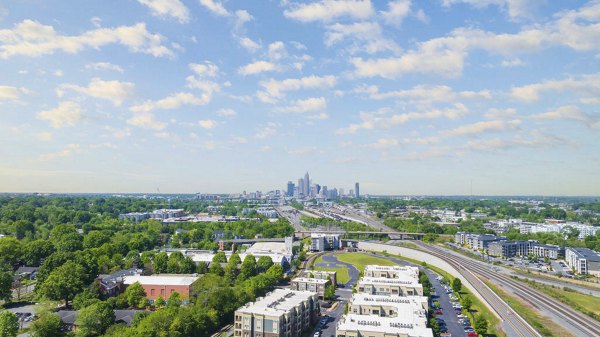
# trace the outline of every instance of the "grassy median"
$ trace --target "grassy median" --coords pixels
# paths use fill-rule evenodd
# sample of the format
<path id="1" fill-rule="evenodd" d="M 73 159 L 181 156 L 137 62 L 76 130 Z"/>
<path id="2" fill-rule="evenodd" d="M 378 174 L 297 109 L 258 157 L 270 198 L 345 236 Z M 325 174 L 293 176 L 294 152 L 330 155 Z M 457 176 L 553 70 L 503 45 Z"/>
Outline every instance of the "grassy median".
<path id="1" fill-rule="evenodd" d="M 322 256 L 319 256 L 314 262 L 313 267 L 312 269 L 316 270 L 327 271 L 331 271 L 336 272 L 336 274 L 337 282 L 343 284 L 347 283 L 350 279 L 350 277 L 347 269 L 342 267 L 338 268 L 330 267 L 321 267 L 317 266 L 317 264 L 322 263 L 327 263 L 323 260 Z"/>

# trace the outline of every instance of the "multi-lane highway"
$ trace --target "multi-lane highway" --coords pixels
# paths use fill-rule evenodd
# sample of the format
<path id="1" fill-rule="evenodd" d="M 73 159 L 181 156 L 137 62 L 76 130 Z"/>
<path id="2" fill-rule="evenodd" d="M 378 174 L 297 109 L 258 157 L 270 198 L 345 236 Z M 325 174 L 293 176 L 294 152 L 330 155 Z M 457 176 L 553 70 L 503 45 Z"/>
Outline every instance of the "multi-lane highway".
<path id="1" fill-rule="evenodd" d="M 572 333 L 576 336 L 600 336 L 600 322 L 597 321 L 575 310 L 545 294 L 507 276 L 492 270 L 484 263 L 459 255 L 455 255 L 451 251 L 436 246 L 417 243 L 420 248 L 454 265 L 460 272 L 467 271 L 480 277 L 485 278 L 512 291 L 516 295 L 531 306 L 554 317 L 554 322 L 562 326 L 568 331 Z M 501 308 L 506 304 L 500 304 Z M 484 285 L 482 289 L 488 287 Z"/>

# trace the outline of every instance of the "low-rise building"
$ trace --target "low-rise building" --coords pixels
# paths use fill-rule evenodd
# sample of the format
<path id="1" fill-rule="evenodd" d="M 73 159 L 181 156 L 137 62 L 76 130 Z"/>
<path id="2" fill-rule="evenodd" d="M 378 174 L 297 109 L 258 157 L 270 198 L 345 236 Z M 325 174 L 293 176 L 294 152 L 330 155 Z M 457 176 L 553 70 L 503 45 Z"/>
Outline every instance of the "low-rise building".
<path id="1" fill-rule="evenodd" d="M 417 280 L 409 279 L 391 279 L 379 278 L 363 277 L 358 281 L 357 288 L 357 293 L 364 293 L 373 295 L 400 296 L 423 296 L 423 287 Z"/>
<path id="2" fill-rule="evenodd" d="M 96 281 L 100 288 L 101 293 L 105 296 L 116 296 L 124 290 L 124 278 L 127 276 L 132 276 L 141 274 L 142 270 L 135 268 L 129 268 L 131 269 L 120 270 L 111 274 L 101 274 L 97 277 Z"/>
<path id="3" fill-rule="evenodd" d="M 371 265 L 367 265 L 364 270 L 364 276 L 374 278 L 383 278 L 406 279 L 412 279 L 416 281 L 419 279 L 419 268 L 410 266 L 389 266 Z"/>
<path id="4" fill-rule="evenodd" d="M 155 300 L 161 295 L 163 299 L 167 299 L 174 292 L 178 292 L 185 303 L 190 297 L 192 284 L 200 278 L 197 276 L 175 275 L 154 275 L 150 276 L 134 275 L 132 276 L 125 276 L 123 282 L 126 287 L 136 282 L 140 283 L 146 292 L 146 296 L 151 302 Z"/>
<path id="5" fill-rule="evenodd" d="M 326 279 L 307 278 L 301 277 L 291 279 L 290 284 L 290 289 L 294 290 L 303 291 L 309 291 L 317 293 L 320 298 L 324 299 L 325 288 L 333 283 Z"/>
<path id="6" fill-rule="evenodd" d="M 330 279 L 332 284 L 335 286 L 337 283 L 337 273 L 334 271 L 311 270 L 310 270 L 304 270 L 300 272 L 300 277 L 308 278 L 312 278 L 325 280 Z"/>
<path id="7" fill-rule="evenodd" d="M 348 314 L 341 318 L 336 328 L 336 336 L 339 337 L 433 337 L 433 331 L 424 324 L 419 322 L 411 321 L 411 317 L 405 317 L 401 321 L 395 318 L 367 316 L 363 315 Z"/>
<path id="8" fill-rule="evenodd" d="M 428 302 L 428 298 L 424 296 L 413 296 L 401 297 L 363 294 L 357 293 L 353 297 L 349 305 L 349 313 L 360 315 L 374 315 L 384 317 L 397 317 L 402 318 L 413 315 L 420 317 L 425 321 L 427 316 Z"/>
<path id="9" fill-rule="evenodd" d="M 316 321 L 320 313 L 319 301 L 315 293 L 307 291 L 297 291 L 285 289 L 277 289 L 267 295 L 236 310 L 234 317 L 234 337 L 300 337 L 303 331 L 309 329 L 312 323 Z"/>
<path id="10" fill-rule="evenodd" d="M 340 249 L 340 235 L 338 234 L 315 233 L 311 233 L 311 251 L 320 251 L 335 250 Z"/>
<path id="11" fill-rule="evenodd" d="M 579 274 L 588 274 L 596 276 L 600 276 L 600 254 L 590 249 L 586 248 L 574 248 L 570 247 L 566 248 L 565 255 L 565 260 L 568 266 L 575 270 Z"/>
<path id="12" fill-rule="evenodd" d="M 555 245 L 547 245 L 535 243 L 531 245 L 530 252 L 533 256 L 540 257 L 542 258 L 547 257 L 550 259 L 558 259 L 559 257 L 563 257 L 565 252 L 565 248 Z"/>

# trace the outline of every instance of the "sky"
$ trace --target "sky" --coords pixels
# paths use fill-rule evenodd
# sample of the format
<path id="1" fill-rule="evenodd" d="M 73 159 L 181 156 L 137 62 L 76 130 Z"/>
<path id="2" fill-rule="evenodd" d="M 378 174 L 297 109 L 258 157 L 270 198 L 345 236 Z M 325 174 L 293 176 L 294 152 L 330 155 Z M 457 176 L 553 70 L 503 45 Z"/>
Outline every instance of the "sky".
<path id="1" fill-rule="evenodd" d="M 308 171 L 314 183 L 347 190 L 360 181 L 362 194 L 489 195 L 600 195 L 600 1 L 502 0 L 361 1 L 357 0 L 286 1 L 152 0 L 6 0 L 0 4 L 0 192 L 65 192 L 220 193 L 281 189 Z"/>

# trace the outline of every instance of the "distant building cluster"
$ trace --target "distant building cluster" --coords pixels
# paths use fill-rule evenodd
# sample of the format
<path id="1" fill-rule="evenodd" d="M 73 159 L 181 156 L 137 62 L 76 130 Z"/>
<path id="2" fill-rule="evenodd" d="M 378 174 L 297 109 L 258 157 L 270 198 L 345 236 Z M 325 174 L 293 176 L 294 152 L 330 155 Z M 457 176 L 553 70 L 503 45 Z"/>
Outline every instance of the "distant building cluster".
<path id="1" fill-rule="evenodd" d="M 291 181 L 287 182 L 285 193 L 286 197 L 292 197 L 300 199 L 312 199 L 333 200 L 345 197 L 360 198 L 360 186 L 358 182 L 355 183 L 354 188 L 349 190 L 348 194 L 344 194 L 344 189 L 330 188 L 325 185 L 321 185 L 316 183 L 312 183 L 308 171 L 305 175 L 297 180 L 297 184 Z"/>
<path id="2" fill-rule="evenodd" d="M 181 217 L 185 215 L 184 209 L 158 209 L 160 210 L 155 210 L 151 212 L 136 212 L 124 214 L 120 214 L 118 218 L 121 219 L 125 219 L 133 221 L 138 222 L 148 219 L 155 219 L 164 220 L 174 218 Z"/>
<path id="3" fill-rule="evenodd" d="M 311 233 L 311 245 L 310 249 L 314 252 L 319 252 L 331 250 L 335 250 L 340 249 L 340 235 L 338 234 L 314 233 Z"/>
<path id="4" fill-rule="evenodd" d="M 433 337 L 433 331 L 427 327 L 427 320 L 428 298 L 423 296 L 423 289 L 419 281 L 419 271 L 417 267 L 385 266 L 370 265 L 365 267 L 364 276 L 358 281 L 357 290 L 349 304 L 348 313 L 341 318 L 336 328 L 336 337 L 359 337 L 363 336 L 376 337 Z"/>
<path id="5" fill-rule="evenodd" d="M 475 250 L 485 251 L 491 256 L 505 258 L 511 258 L 517 256 L 535 256 L 541 258 L 547 257 L 550 259 L 556 259 L 564 257 L 565 251 L 564 247 L 560 247 L 555 245 L 549 245 L 541 244 L 536 240 L 526 240 L 508 241 L 506 237 L 487 234 L 477 234 L 465 232 L 457 232 L 455 235 L 455 242 L 468 248 Z"/>

